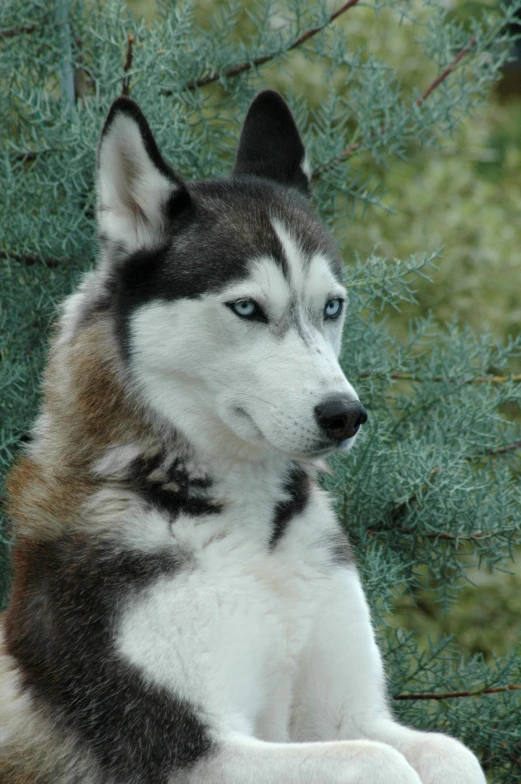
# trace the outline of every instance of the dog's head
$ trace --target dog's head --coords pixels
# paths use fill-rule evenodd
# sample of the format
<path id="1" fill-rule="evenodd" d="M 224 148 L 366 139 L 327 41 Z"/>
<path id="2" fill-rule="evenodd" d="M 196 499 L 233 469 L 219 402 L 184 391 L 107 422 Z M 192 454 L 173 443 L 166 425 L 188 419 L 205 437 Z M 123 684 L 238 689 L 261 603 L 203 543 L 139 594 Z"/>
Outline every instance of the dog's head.
<path id="1" fill-rule="evenodd" d="M 342 266 L 335 247 L 309 205 L 310 174 L 303 145 L 290 109 L 278 94 L 267 90 L 257 96 L 247 113 L 232 175 L 226 180 L 185 184 L 163 160 L 144 116 L 134 102 L 122 97 L 113 104 L 103 130 L 98 155 L 98 215 L 105 273 L 111 282 L 117 338 L 135 390 L 157 414 L 175 425 L 189 440 L 211 439 L 222 448 L 257 453 L 267 448 L 293 456 L 313 458 L 352 444 L 367 415 L 338 363 L 346 295 L 342 282 Z"/>

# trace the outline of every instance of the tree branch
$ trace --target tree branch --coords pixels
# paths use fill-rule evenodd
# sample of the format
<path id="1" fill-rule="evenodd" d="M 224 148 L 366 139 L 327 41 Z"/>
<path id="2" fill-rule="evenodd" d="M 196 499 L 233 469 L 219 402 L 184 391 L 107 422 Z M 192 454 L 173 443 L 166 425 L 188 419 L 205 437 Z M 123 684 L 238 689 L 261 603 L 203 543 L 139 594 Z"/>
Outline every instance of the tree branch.
<path id="1" fill-rule="evenodd" d="M 509 529 L 494 531 L 477 532 L 472 534 L 434 531 L 421 532 L 401 527 L 397 527 L 413 506 L 419 504 L 419 494 L 428 490 L 431 479 L 441 470 L 439 466 L 435 466 L 432 470 L 426 483 L 421 486 L 420 490 L 412 494 L 406 501 L 402 501 L 390 510 L 390 521 L 392 528 L 386 525 L 379 529 L 376 525 L 367 529 L 369 536 L 388 534 L 391 529 L 394 534 L 411 535 L 418 537 L 436 538 L 454 541 L 461 540 L 474 541 L 506 535 L 514 532 L 518 529 Z M 464 457 L 468 461 L 482 458 L 487 456 L 506 453 L 521 448 L 521 441 L 490 449 L 481 454 Z"/>
<path id="2" fill-rule="evenodd" d="M 468 457 L 469 460 L 482 458 L 480 457 L 502 454 L 521 449 L 521 441 L 518 441 L 511 444 L 501 446 L 491 449 L 487 450 L 481 454 L 473 455 Z"/>
<path id="3" fill-rule="evenodd" d="M 28 152 L 24 153 L 18 153 L 13 156 L 14 160 L 21 163 L 32 162 L 37 159 L 38 156 L 42 154 L 42 152 Z"/>
<path id="4" fill-rule="evenodd" d="M 324 24 L 308 30 L 302 34 L 291 44 L 287 48 L 265 55 L 259 56 L 250 61 L 244 62 L 231 67 L 227 70 L 223 72 L 215 71 L 200 78 L 186 84 L 186 89 L 193 90 L 206 86 L 222 78 L 232 78 L 246 72 L 258 67 L 274 59 L 283 52 L 288 52 L 297 48 L 320 32 L 325 29 L 339 17 L 351 8 L 358 4 L 361 0 L 349 0 L 334 12 L 330 14 Z M 162 90 L 161 95 L 172 95 L 172 90 Z"/>
<path id="5" fill-rule="evenodd" d="M 73 259 L 69 258 L 60 259 L 48 258 L 26 254 L 20 254 L 0 251 L 0 259 L 19 261 L 29 266 L 40 263 L 50 268 L 56 268 L 64 264 L 71 263 Z"/>
<path id="6" fill-rule="evenodd" d="M 468 541 L 483 540 L 500 536 L 506 536 L 513 533 L 518 533 L 518 527 L 513 527 L 508 529 L 500 529 L 496 531 L 486 531 L 469 534 L 463 533 L 452 533 L 437 531 L 418 532 L 410 529 L 404 528 L 399 529 L 393 528 L 393 534 L 402 535 L 412 535 L 418 537 L 423 537 L 453 541 L 457 540 Z M 386 528 L 379 530 L 374 526 L 366 530 L 370 536 L 375 536 L 379 534 L 388 534 L 390 529 Z"/>
<path id="7" fill-rule="evenodd" d="M 125 74 L 122 80 L 122 85 L 121 96 L 130 96 L 130 78 L 127 74 L 132 66 L 133 56 L 133 45 L 135 42 L 135 36 L 130 34 L 129 34 L 127 38 L 127 45 L 126 58 L 123 69 Z"/>
<path id="8" fill-rule="evenodd" d="M 430 95 L 455 69 L 461 61 L 471 50 L 475 45 L 477 41 L 477 36 L 474 35 L 469 41 L 466 46 L 462 48 L 454 59 L 444 70 L 439 76 L 435 78 L 422 94 L 421 96 L 416 99 L 416 105 L 421 106 Z"/>
<path id="9" fill-rule="evenodd" d="M 521 382 L 521 374 L 517 374 L 509 376 L 502 376 L 498 375 L 478 377 L 465 378 L 436 376 L 428 378 L 422 378 L 407 372 L 392 372 L 389 377 L 394 380 L 408 380 L 418 382 L 446 382 L 463 384 L 486 383 L 496 384 L 503 383 L 508 381 Z M 370 370 L 359 375 L 360 378 L 367 378 L 376 375 L 383 378 L 388 377 L 384 374 L 373 374 Z"/>
<path id="10" fill-rule="evenodd" d="M 417 693 L 396 695 L 392 698 L 395 700 L 439 700 L 479 696 L 517 690 L 521 690 L 521 685 L 515 684 L 510 684 L 503 687 L 495 687 L 471 691 L 450 692 L 442 693 Z"/>
<path id="11" fill-rule="evenodd" d="M 23 27 L 15 27 L 10 29 L 4 30 L 0 30 L 0 39 L 8 38 L 12 37 L 26 33 L 30 33 L 37 29 L 38 25 L 37 24 L 33 24 Z"/>
<path id="12" fill-rule="evenodd" d="M 474 35 L 469 41 L 466 46 L 462 48 L 454 59 L 429 85 L 420 96 L 416 99 L 415 104 L 418 106 L 422 106 L 436 88 L 447 79 L 461 61 L 471 50 L 475 46 L 477 39 Z M 359 142 L 355 142 L 349 145 L 344 152 L 327 163 L 320 166 L 312 173 L 312 180 L 318 179 L 324 173 L 332 169 L 338 164 L 347 160 L 365 144 L 366 140 L 362 138 Z M 390 127 L 384 124 L 380 128 L 380 135 Z M 375 132 L 370 137 L 374 138 Z"/>

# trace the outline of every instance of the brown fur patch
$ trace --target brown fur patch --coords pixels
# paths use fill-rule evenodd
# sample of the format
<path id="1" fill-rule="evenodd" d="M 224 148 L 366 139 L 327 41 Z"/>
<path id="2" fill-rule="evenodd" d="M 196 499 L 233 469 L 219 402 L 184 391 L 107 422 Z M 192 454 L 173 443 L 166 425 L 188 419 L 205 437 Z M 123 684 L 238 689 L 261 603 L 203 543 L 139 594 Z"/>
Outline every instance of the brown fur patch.
<path id="1" fill-rule="evenodd" d="M 19 534 L 47 538 L 57 537 L 68 527 L 82 528 L 81 509 L 88 496 L 99 487 L 99 480 L 91 473 L 91 466 L 111 444 L 123 444 L 150 434 L 151 430 L 138 407 L 126 391 L 123 371 L 120 366 L 115 342 L 109 321 L 100 319 L 83 330 L 69 343 L 54 341 L 45 377 L 43 413 L 46 424 L 36 433 L 36 439 L 27 453 L 19 459 L 8 479 L 8 512 L 15 523 L 15 529 Z"/>
<path id="2" fill-rule="evenodd" d="M 13 553 L 14 577 L 10 604 L 0 627 L 0 639 L 4 629 L 10 646 L 22 635 L 27 622 L 27 601 L 31 594 L 30 569 L 34 570 L 34 554 L 41 541 L 59 539 L 68 530 L 74 529 L 80 539 L 89 525 L 88 515 L 82 513 L 86 500 L 101 487 L 101 480 L 91 469 L 111 445 L 146 439 L 152 430 L 128 394 L 110 323 L 101 318 L 76 334 L 71 341 L 60 340 L 59 332 L 52 346 L 43 385 L 44 399 L 41 418 L 35 429 L 35 439 L 16 463 L 8 479 L 8 511 L 17 538 Z M 98 767 L 87 750 L 80 746 L 69 731 L 65 734 L 56 724 L 43 715 L 23 687 L 24 672 L 5 646 L 0 649 L 0 784 L 66 784 L 80 780 L 85 784 L 101 784 Z"/>
<path id="3" fill-rule="evenodd" d="M 58 465 L 44 466 L 24 456 L 16 464 L 7 481 L 7 487 L 9 495 L 8 514 L 15 520 L 17 532 L 24 534 L 32 533 L 39 537 L 45 538 L 55 536 L 68 525 L 72 525 L 77 521 L 82 504 L 96 488 L 95 482 L 79 477 L 72 471 L 66 471 Z"/>

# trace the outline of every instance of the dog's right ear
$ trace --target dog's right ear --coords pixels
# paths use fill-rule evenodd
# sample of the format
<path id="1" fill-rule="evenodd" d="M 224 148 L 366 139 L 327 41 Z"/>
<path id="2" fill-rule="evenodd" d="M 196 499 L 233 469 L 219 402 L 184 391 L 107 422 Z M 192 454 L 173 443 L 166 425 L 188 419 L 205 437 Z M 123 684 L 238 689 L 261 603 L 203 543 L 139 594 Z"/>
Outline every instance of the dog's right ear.
<path id="1" fill-rule="evenodd" d="M 163 159 L 147 122 L 138 105 L 129 98 L 119 97 L 112 105 L 102 131 L 98 152 L 97 171 L 98 215 L 99 235 L 102 242 L 132 252 L 144 246 L 154 246 L 160 244 L 178 213 L 189 206 L 190 198 L 185 185 Z"/>
<path id="2" fill-rule="evenodd" d="M 252 175 L 269 179 L 285 186 L 294 188 L 302 192 L 305 196 L 310 196 L 310 172 L 306 157 L 306 152 L 294 118 L 288 105 L 278 93 L 272 90 L 266 90 L 259 93 L 250 106 L 243 125 L 233 175 Z"/>

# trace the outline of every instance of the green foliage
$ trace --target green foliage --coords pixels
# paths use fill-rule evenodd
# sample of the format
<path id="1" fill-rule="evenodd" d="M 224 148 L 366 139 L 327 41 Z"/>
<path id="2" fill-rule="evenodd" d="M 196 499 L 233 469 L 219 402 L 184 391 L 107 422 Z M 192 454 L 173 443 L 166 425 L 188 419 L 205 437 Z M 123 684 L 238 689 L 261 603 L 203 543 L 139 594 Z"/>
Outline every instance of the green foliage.
<path id="1" fill-rule="evenodd" d="M 521 2 L 495 7 L 475 4 L 456 14 L 433 0 L 356 4 L 332 23 L 327 2 L 200 3 L 198 7 L 162 0 L 146 24 L 116 1 L 70 2 L 68 23 L 57 23 L 56 8 L 45 0 L 5 0 L 0 9 L 0 158 L 2 170 L 0 253 L 0 470 L 5 474 L 35 414 L 48 330 L 58 304 L 95 260 L 93 159 L 100 127 L 111 101 L 125 86 L 146 112 L 165 156 L 185 178 L 221 176 L 230 170 L 241 120 L 256 90 L 270 84 L 287 95 L 304 131 L 314 169 L 316 205 L 342 247 L 351 302 L 342 363 L 370 412 L 370 425 L 349 458 L 338 458 L 325 482 L 334 492 L 340 515 L 355 546 L 388 663 L 391 690 L 399 717 L 419 727 L 436 727 L 459 736 L 481 755 L 491 783 L 521 782 L 520 692 L 505 689 L 521 682 L 521 651 L 511 651 L 498 639 L 500 659 L 468 632 L 464 639 L 439 639 L 440 617 L 444 635 L 459 633 L 451 621 L 456 611 L 468 618 L 460 597 L 476 591 L 469 583 L 511 568 L 511 556 L 520 539 L 519 433 L 519 379 L 515 376 L 521 340 L 471 331 L 485 321 L 497 327 L 496 310 L 477 312 L 464 288 L 493 275 L 492 303 L 507 309 L 509 327 L 519 326 L 515 221 L 519 214 L 519 194 L 501 197 L 505 177 L 515 178 L 516 152 L 505 137 L 505 127 L 481 105 L 510 52 L 504 26 Z M 410 695 L 458 692 L 476 696 L 412 699 Z M 0 567 L 0 588 L 6 596 L 9 571 L 5 561 Z M 509 269 L 507 300 L 498 273 Z M 497 610 L 510 611 L 511 597 L 498 601 Z M 421 312 L 433 306 L 445 324 Z M 455 304 L 465 316 L 460 324 L 452 316 Z M 414 317 L 404 330 L 400 310 Z M 292 46 L 314 27 L 323 30 Z M 480 124 L 463 121 L 479 110 Z M 436 255 L 443 244 L 449 267 Z M 478 152 L 495 149 L 496 159 Z M 454 290 L 455 274 L 464 281 Z"/>

